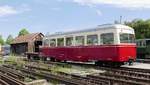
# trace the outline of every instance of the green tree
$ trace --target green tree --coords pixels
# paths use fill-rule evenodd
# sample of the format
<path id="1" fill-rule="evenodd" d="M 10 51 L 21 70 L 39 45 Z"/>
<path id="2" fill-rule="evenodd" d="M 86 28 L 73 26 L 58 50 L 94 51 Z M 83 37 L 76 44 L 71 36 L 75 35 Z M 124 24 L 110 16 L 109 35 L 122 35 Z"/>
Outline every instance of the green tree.
<path id="1" fill-rule="evenodd" d="M 13 40 L 13 36 L 11 35 L 9 35 L 6 40 L 6 44 L 10 45 L 11 44 Z"/>
<path id="2" fill-rule="evenodd" d="M 5 44 L 4 39 L 3 40 L 2 35 L 0 35 L 0 44 L 3 45 Z"/>
<path id="3" fill-rule="evenodd" d="M 28 30 L 24 28 L 22 29 L 21 29 L 18 36 L 22 36 L 23 35 L 29 34 Z"/>
<path id="4" fill-rule="evenodd" d="M 137 39 L 148 38 L 150 38 L 150 20 L 134 19 L 136 20 L 134 20 L 130 22 L 125 22 L 125 24 L 135 29 L 135 34 Z"/>

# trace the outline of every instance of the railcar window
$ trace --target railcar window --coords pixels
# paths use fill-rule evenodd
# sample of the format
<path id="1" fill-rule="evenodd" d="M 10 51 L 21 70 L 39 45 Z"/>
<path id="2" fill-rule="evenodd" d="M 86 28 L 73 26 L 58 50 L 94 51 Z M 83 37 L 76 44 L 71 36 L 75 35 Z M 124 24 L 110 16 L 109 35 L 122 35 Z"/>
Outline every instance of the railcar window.
<path id="1" fill-rule="evenodd" d="M 98 35 L 88 35 L 87 38 L 87 44 L 90 45 L 97 45 L 98 43 Z"/>
<path id="2" fill-rule="evenodd" d="M 114 34 L 112 33 L 104 33 L 106 34 L 101 34 L 101 44 L 113 44 L 114 42 Z"/>
<path id="3" fill-rule="evenodd" d="M 56 45 L 56 39 L 51 39 L 50 41 L 50 45 L 51 47 L 55 47 Z"/>
<path id="4" fill-rule="evenodd" d="M 44 46 L 49 46 L 49 41 L 50 40 L 46 39 L 44 41 Z"/>
<path id="5" fill-rule="evenodd" d="M 144 40 L 140 40 L 136 42 L 137 46 L 140 47 L 145 47 L 146 45 L 146 41 Z"/>
<path id="6" fill-rule="evenodd" d="M 77 36 L 76 39 L 76 44 L 77 46 L 82 45 L 84 45 L 84 36 Z"/>
<path id="7" fill-rule="evenodd" d="M 122 33 L 121 35 L 120 33 L 120 43 L 134 43 L 135 42 L 135 38 L 133 34 Z"/>
<path id="8" fill-rule="evenodd" d="M 58 38 L 57 41 L 57 46 L 64 46 L 64 38 Z"/>
<path id="9" fill-rule="evenodd" d="M 73 37 L 70 37 L 66 38 L 66 46 L 72 46 L 73 44 Z"/>

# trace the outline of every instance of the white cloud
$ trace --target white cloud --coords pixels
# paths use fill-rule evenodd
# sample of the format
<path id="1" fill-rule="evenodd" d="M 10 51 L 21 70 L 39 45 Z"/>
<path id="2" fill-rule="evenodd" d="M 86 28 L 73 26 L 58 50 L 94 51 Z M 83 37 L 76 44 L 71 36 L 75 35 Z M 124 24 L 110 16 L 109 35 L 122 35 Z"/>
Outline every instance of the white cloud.
<path id="1" fill-rule="evenodd" d="M 3 16 L 16 14 L 18 13 L 16 9 L 10 6 L 6 5 L 4 6 L 0 6 L 0 16 Z"/>
<path id="2" fill-rule="evenodd" d="M 97 15 L 102 16 L 102 12 L 100 10 L 96 10 Z"/>
<path id="3" fill-rule="evenodd" d="M 75 3 L 77 3 L 81 5 L 85 5 L 89 6 L 94 5 L 99 5 L 103 4 L 116 6 L 117 7 L 132 8 L 150 8 L 150 0 L 71 0 Z"/>
<path id="4" fill-rule="evenodd" d="M 30 11 L 31 10 L 27 5 L 23 4 L 23 5 L 16 7 L 6 5 L 0 6 L 0 17 L 12 15 L 14 15 L 25 12 L 26 11 Z"/>

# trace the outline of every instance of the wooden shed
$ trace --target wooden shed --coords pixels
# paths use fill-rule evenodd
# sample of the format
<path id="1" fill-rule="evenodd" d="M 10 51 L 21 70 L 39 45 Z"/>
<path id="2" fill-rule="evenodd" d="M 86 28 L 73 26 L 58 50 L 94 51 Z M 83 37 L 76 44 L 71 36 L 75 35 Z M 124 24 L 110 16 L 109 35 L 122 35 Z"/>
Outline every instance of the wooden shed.
<path id="1" fill-rule="evenodd" d="M 27 52 L 39 52 L 39 46 L 42 45 L 42 40 L 44 36 L 42 33 L 30 33 L 32 34 L 23 35 L 25 36 L 20 36 L 16 37 L 12 43 L 11 44 L 11 52 L 14 54 L 18 54 L 19 55 L 23 54 Z"/>

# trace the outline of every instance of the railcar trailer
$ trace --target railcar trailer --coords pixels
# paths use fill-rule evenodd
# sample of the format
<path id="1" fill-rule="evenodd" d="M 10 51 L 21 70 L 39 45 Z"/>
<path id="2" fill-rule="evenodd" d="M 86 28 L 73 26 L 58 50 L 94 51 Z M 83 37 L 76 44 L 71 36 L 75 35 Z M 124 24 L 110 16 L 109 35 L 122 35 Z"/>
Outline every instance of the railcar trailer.
<path id="1" fill-rule="evenodd" d="M 140 59 L 150 59 L 150 39 L 138 39 L 137 41 L 136 39 L 137 49 L 137 58 Z"/>
<path id="2" fill-rule="evenodd" d="M 94 64 L 103 65 L 115 65 L 119 66 L 125 64 L 123 63 L 129 62 L 129 64 L 132 64 L 133 60 L 134 62 L 136 58 L 136 51 L 135 36 L 134 29 L 128 26 L 123 25 L 119 24 L 108 24 L 106 25 L 100 25 L 94 28 L 77 31 L 68 32 L 62 33 L 58 33 L 46 36 L 43 39 L 43 45 L 40 49 L 41 52 L 40 53 L 42 57 L 44 60 L 49 59 L 53 61 L 72 61 L 87 62 L 91 61 L 96 63 Z"/>

